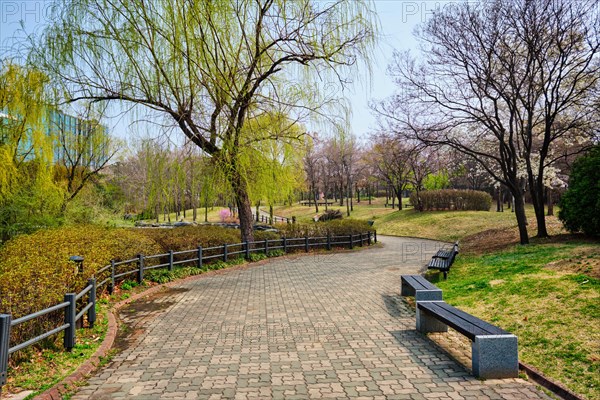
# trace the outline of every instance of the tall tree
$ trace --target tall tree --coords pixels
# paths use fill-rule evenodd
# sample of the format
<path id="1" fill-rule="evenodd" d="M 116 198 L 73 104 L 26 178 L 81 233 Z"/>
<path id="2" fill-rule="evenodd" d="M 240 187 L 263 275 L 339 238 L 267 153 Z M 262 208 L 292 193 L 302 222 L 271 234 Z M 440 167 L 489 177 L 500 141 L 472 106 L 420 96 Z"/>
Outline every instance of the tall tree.
<path id="1" fill-rule="evenodd" d="M 6 240 L 15 233 L 28 232 L 39 226 L 48 226 L 58 222 L 61 201 L 63 194 L 61 188 L 54 183 L 53 154 L 52 138 L 47 134 L 44 122 L 48 111 L 47 76 L 35 68 L 26 68 L 4 60 L 0 60 L 0 240 Z"/>
<path id="2" fill-rule="evenodd" d="M 252 219 L 247 181 L 240 164 L 240 149 L 249 144 L 244 129 L 246 122 L 264 113 L 279 112 L 282 106 L 295 109 L 298 115 L 326 115 L 326 107 L 332 103 L 331 90 L 321 90 L 324 81 L 344 84 L 361 60 L 365 60 L 373 41 L 373 11 L 368 3 L 354 0 L 327 2 L 273 0 L 201 1 L 175 0 L 63 0 L 57 10 L 56 19 L 33 50 L 32 57 L 66 87 L 71 100 L 120 101 L 148 107 L 167 117 L 193 142 L 218 161 L 234 192 L 239 209 L 241 233 L 244 240 L 253 240 Z"/>
<path id="3" fill-rule="evenodd" d="M 398 200 L 398 208 L 402 210 L 402 193 L 408 185 L 411 172 L 411 148 L 402 139 L 395 135 L 385 134 L 378 134 L 373 137 L 373 144 L 369 154 L 375 169 L 377 173 L 389 187 L 391 187 Z"/>
<path id="4" fill-rule="evenodd" d="M 61 208 L 64 213 L 69 203 L 76 197 L 89 181 L 98 176 L 115 154 L 119 143 L 109 135 L 107 130 L 99 121 L 102 115 L 91 108 L 87 107 L 76 118 L 56 112 L 50 113 L 49 129 L 54 137 L 55 159 L 57 174 L 64 183 L 65 188 L 63 204 Z"/>
<path id="5" fill-rule="evenodd" d="M 390 70 L 401 89 L 401 94 L 380 105 L 378 110 L 393 122 L 413 131 L 414 135 L 428 144 L 449 146 L 468 155 L 475 160 L 496 180 L 509 190 L 514 199 L 521 244 L 529 243 L 524 204 L 524 192 L 529 185 L 538 223 L 538 236 L 546 236 L 544 209 L 544 174 L 557 159 L 583 148 L 572 143 L 591 142 L 598 113 L 594 111 L 600 74 L 598 20 L 593 1 L 518 0 L 508 1 L 496 0 L 485 4 L 463 3 L 444 8 L 422 26 L 418 35 L 423 45 L 424 57 L 421 63 L 406 54 L 397 53 Z"/>

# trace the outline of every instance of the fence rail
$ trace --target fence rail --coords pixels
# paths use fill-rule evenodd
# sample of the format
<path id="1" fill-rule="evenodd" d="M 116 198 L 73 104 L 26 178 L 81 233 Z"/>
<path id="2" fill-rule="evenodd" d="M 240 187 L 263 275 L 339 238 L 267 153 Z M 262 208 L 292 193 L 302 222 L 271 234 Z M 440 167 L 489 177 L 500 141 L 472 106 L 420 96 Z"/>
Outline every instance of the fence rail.
<path id="1" fill-rule="evenodd" d="M 171 250 L 167 253 L 147 256 L 141 254 L 133 259 L 118 261 L 112 260 L 110 264 L 98 270 L 93 277 L 89 279 L 86 286 L 79 293 L 68 293 L 64 295 L 64 301 L 60 303 L 28 315 L 13 320 L 11 314 L 0 314 L 0 390 L 6 383 L 9 356 L 15 352 L 21 350 L 58 333 L 64 332 L 64 348 L 70 352 L 76 343 L 76 328 L 79 320 L 83 327 L 83 317 L 86 316 L 88 327 L 93 327 L 96 320 L 96 304 L 98 291 L 105 288 L 108 293 L 112 294 L 117 283 L 127 276 L 134 274 L 138 283 L 143 281 L 145 271 L 166 267 L 171 272 L 176 265 L 193 263 L 199 268 L 208 269 L 208 265 L 203 261 L 220 260 L 227 262 L 229 258 L 242 256 L 249 260 L 251 253 L 260 253 L 268 255 L 269 251 L 280 250 L 285 253 L 303 248 L 306 253 L 312 248 L 324 248 L 331 251 L 332 246 L 347 246 L 351 249 L 355 246 L 371 245 L 372 241 L 377 242 L 376 232 L 369 232 L 354 235 L 286 238 L 232 244 L 178 251 Z M 11 328 L 59 310 L 64 310 L 64 319 L 62 324 L 24 342 L 10 346 Z M 174 259 L 175 257 L 188 256 L 191 258 Z M 78 300 L 82 304 L 78 307 Z M 152 264 L 155 260 L 158 264 Z"/>
<path id="2" fill-rule="evenodd" d="M 258 216 L 254 213 L 252 214 L 254 222 L 258 222 L 267 224 L 271 224 L 279 222 L 284 223 L 295 223 L 295 217 L 290 218 L 277 216 L 270 217 L 269 215 L 259 214 Z"/>

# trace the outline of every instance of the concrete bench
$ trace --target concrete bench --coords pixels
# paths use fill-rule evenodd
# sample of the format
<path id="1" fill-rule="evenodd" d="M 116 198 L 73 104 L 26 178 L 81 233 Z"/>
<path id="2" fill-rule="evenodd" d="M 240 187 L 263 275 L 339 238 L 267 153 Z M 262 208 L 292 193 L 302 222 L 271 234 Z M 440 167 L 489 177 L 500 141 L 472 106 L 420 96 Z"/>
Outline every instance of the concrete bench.
<path id="1" fill-rule="evenodd" d="M 481 378 L 514 378 L 518 376 L 518 358 L 517 337 L 495 326 L 477 318 L 442 301 L 417 301 L 416 329 L 421 333 L 438 332 L 445 332 L 449 326 L 469 338 L 472 342 L 472 371 L 475 376 Z"/>
<path id="2" fill-rule="evenodd" d="M 415 296 L 415 301 L 432 300 L 442 300 L 442 291 L 437 287 L 428 281 L 421 275 L 401 275 L 401 296 Z"/>

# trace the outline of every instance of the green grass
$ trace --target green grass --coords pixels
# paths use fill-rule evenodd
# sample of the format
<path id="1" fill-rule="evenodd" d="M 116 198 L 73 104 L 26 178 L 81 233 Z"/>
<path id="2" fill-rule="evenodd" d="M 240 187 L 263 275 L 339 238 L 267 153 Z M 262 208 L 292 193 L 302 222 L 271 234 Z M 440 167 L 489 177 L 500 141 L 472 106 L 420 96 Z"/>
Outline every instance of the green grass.
<path id="1" fill-rule="evenodd" d="M 597 257 L 600 253 L 597 246 L 580 243 L 546 244 L 512 247 L 504 251 L 481 255 L 462 255 L 457 258 L 447 281 L 435 282 L 444 292 L 444 297 L 447 302 L 516 334 L 519 339 L 519 351 L 521 360 L 534 366 L 550 377 L 562 382 L 572 390 L 591 399 L 600 399 L 600 334 L 598 328 L 600 324 L 600 280 L 570 270 L 547 268 L 548 264 L 577 258 L 584 248 Z"/>
<path id="2" fill-rule="evenodd" d="M 515 214 L 508 211 L 502 212 L 488 211 L 436 211 L 418 212 L 412 209 L 408 209 L 387 214 L 377 221 L 374 226 L 381 235 L 406 236 L 428 238 L 450 242 L 491 229 L 513 228 L 517 226 Z M 527 216 L 533 216 L 533 207 L 527 207 Z"/>
<path id="3" fill-rule="evenodd" d="M 389 207 L 385 207 L 385 198 L 374 198 L 370 206 L 367 199 L 363 199 L 358 204 L 354 198 L 353 207 L 354 209 L 351 213 L 350 217 L 355 219 L 372 220 L 376 220 L 386 215 L 393 213 L 394 210 Z M 313 222 L 313 217 L 317 214 L 314 206 L 310 206 L 295 204 L 292 206 L 274 206 L 274 214 L 278 216 L 291 218 L 293 215 L 301 222 Z M 331 210 L 339 210 L 345 218 L 347 216 L 347 210 L 346 205 L 342 206 L 337 203 L 326 207 Z M 319 215 L 325 212 L 325 206 L 319 206 Z M 402 203 L 406 205 L 409 201 L 409 198 L 404 198 Z M 263 206 L 262 211 L 267 212 L 268 208 Z"/>

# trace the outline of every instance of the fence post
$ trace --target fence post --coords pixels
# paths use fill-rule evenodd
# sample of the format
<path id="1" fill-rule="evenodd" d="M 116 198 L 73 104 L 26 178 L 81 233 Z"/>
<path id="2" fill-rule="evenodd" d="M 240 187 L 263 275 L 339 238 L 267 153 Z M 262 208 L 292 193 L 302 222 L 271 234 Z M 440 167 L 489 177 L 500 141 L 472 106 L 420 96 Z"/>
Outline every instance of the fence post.
<path id="1" fill-rule="evenodd" d="M 139 266 L 137 279 L 138 283 L 142 283 L 144 275 L 144 261 L 143 254 L 139 254 L 138 258 L 138 262 Z"/>
<path id="2" fill-rule="evenodd" d="M 88 302 L 93 304 L 88 310 L 87 315 L 89 326 L 92 329 L 96 320 L 96 279 L 92 277 L 88 280 L 88 284 L 92 286 L 89 294 L 89 298 Z"/>
<path id="3" fill-rule="evenodd" d="M 245 252 L 245 257 L 246 259 L 250 259 L 250 253 L 249 242 L 247 241 L 246 240 L 244 244 Z"/>
<path id="4" fill-rule="evenodd" d="M 12 316 L 9 314 L 0 314 L 0 392 L 3 385 L 6 384 L 7 378 L 7 373 L 8 361 L 10 345 L 10 335 Z"/>
<path id="5" fill-rule="evenodd" d="M 378 232 L 374 231 L 374 243 L 377 243 L 377 233 Z"/>
<path id="6" fill-rule="evenodd" d="M 288 254 L 287 253 L 287 241 L 286 237 L 284 237 L 282 238 L 283 242 L 283 247 L 284 253 Z"/>
<path id="7" fill-rule="evenodd" d="M 305 252 L 309 252 L 309 238 L 307 234 L 305 237 Z"/>
<path id="8" fill-rule="evenodd" d="M 354 245 L 353 247 L 353 236 L 351 233 L 349 236 L 349 248 L 352 249 L 353 249 Z"/>
<path id="9" fill-rule="evenodd" d="M 367 243 L 370 247 L 371 243 L 371 232 L 368 232 L 367 235 L 368 235 L 367 238 Z"/>
<path id="10" fill-rule="evenodd" d="M 268 255 L 268 239 L 265 239 L 264 252 L 265 255 Z"/>
<path id="11" fill-rule="evenodd" d="M 224 244 L 223 247 L 223 261 L 226 262 L 227 262 L 228 254 L 228 249 L 227 244 Z"/>
<path id="12" fill-rule="evenodd" d="M 328 230 L 327 235 L 327 245 L 326 249 L 329 250 L 331 250 L 331 234 Z"/>
<path id="13" fill-rule="evenodd" d="M 67 351 L 71 351 L 75 345 L 76 337 L 75 338 L 76 332 L 75 322 L 76 316 L 76 294 L 72 293 L 64 294 L 64 301 L 70 304 L 65 308 L 64 320 L 64 324 L 69 326 L 64 330 L 64 346 Z"/>
<path id="14" fill-rule="evenodd" d="M 169 263 L 168 270 L 171 271 L 173 270 L 174 254 L 173 250 L 169 250 Z"/>
<path id="15" fill-rule="evenodd" d="M 197 252 L 197 267 L 198 269 L 202 269 L 203 265 L 202 254 L 203 253 L 202 248 L 203 247 L 199 246 Z"/>
<path id="16" fill-rule="evenodd" d="M 109 293 L 109 294 L 113 294 L 114 289 L 115 285 L 115 261 L 113 260 L 111 260 L 111 281 L 108 289 Z"/>

